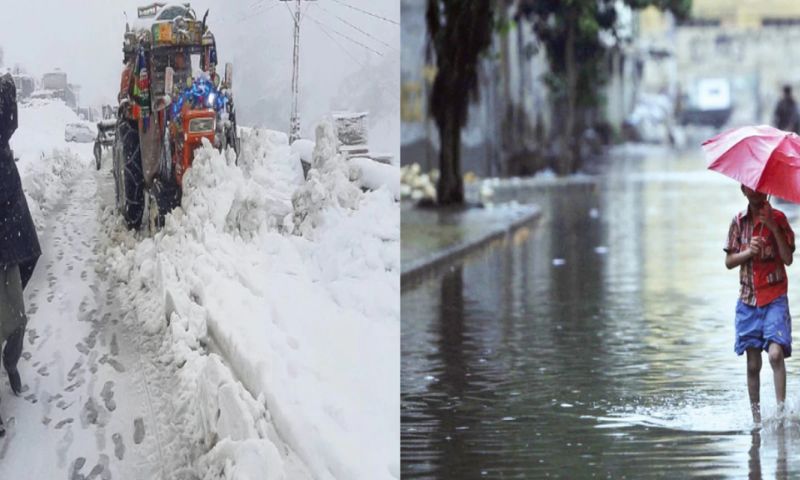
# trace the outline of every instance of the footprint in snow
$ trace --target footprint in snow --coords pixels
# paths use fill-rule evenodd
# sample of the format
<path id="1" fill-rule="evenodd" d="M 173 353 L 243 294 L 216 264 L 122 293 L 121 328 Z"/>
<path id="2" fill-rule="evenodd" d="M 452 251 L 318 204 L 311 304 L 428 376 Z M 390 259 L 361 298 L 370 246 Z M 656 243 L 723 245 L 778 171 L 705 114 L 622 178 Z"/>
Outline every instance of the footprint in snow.
<path id="1" fill-rule="evenodd" d="M 100 358 L 99 363 L 102 364 L 108 364 L 113 367 L 116 371 L 120 373 L 125 372 L 125 368 L 120 362 L 113 358 L 109 358 L 107 354 Z"/>
<path id="2" fill-rule="evenodd" d="M 116 404 L 114 400 L 114 391 L 113 393 L 114 381 L 106 381 L 100 395 L 104 402 L 106 409 L 112 412 L 116 409 Z"/>
<path id="3" fill-rule="evenodd" d="M 92 424 L 96 424 L 98 419 L 98 407 L 92 396 L 85 403 L 80 415 L 82 427 L 85 428 Z"/>
<path id="4" fill-rule="evenodd" d="M 134 434 L 133 438 L 136 445 L 140 444 L 144 438 L 145 434 L 145 428 L 143 420 L 141 417 L 137 417 L 134 421 Z"/>
<path id="5" fill-rule="evenodd" d="M 59 422 L 55 425 L 55 429 L 60 429 L 66 425 L 70 424 L 74 422 L 74 419 L 72 418 L 68 418 Z"/>
<path id="6" fill-rule="evenodd" d="M 80 472 L 87 460 L 83 457 L 79 457 L 74 460 L 71 466 L 70 471 L 70 475 L 69 480 L 85 480 L 84 474 L 83 476 Z"/>
<path id="7" fill-rule="evenodd" d="M 123 442 L 123 436 L 119 433 L 114 433 L 112 436 L 112 440 L 114 444 L 114 453 L 118 460 L 123 460 L 125 452 L 125 446 Z"/>

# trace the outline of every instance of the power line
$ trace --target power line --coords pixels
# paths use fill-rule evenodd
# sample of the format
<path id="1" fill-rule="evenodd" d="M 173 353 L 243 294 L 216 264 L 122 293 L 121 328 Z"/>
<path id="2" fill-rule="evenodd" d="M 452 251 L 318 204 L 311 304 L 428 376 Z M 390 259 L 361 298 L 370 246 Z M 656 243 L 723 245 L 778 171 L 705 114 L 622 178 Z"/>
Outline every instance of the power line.
<path id="1" fill-rule="evenodd" d="M 277 6 L 278 4 L 276 3 L 271 4 L 271 5 L 264 7 L 260 10 L 256 12 L 252 13 L 244 13 L 241 17 L 241 21 L 246 20 L 263 14 L 271 10 Z"/>
<path id="2" fill-rule="evenodd" d="M 342 22 L 346 24 L 370 38 L 380 43 L 388 48 L 392 48 L 389 44 L 377 38 L 353 24 L 344 19 L 336 14 L 329 11 L 323 7 L 319 6 L 322 10 L 334 16 Z"/>
<path id="3" fill-rule="evenodd" d="M 355 10 L 379 19 L 399 26 L 399 22 L 395 21 L 373 13 L 359 8 L 351 5 L 340 0 L 332 0 L 335 2 L 348 7 Z"/>
<path id="4" fill-rule="evenodd" d="M 311 4 L 310 2 L 306 2 L 306 5 L 304 10 L 301 14 L 301 20 L 302 22 L 302 18 L 306 16 L 305 15 L 307 12 Z"/>
<path id="5" fill-rule="evenodd" d="M 271 10 L 279 4 L 277 3 L 264 3 L 268 0 L 262 0 L 254 5 L 258 5 L 252 11 L 240 13 L 232 16 L 220 19 L 219 24 L 224 24 L 233 21 L 238 24 L 248 20 L 254 19 Z"/>
<path id="6" fill-rule="evenodd" d="M 327 36 L 358 65 L 363 68 L 366 68 L 364 64 L 363 64 L 348 50 L 337 40 L 331 35 L 323 25 L 315 20 L 316 19 L 310 18 L 316 23 L 320 26 L 320 30 Z"/>
<path id="7" fill-rule="evenodd" d="M 329 26 L 328 26 L 332 31 L 338 35 L 343 37 L 356 44 L 380 56 L 384 55 L 380 52 L 354 39 L 344 34 Z M 322 24 L 314 18 L 307 14 L 305 15 L 316 23 L 322 26 Z"/>
<path id="8" fill-rule="evenodd" d="M 290 14 L 293 23 L 296 23 L 294 12 L 293 13 L 291 9 L 289 6 L 287 1 L 283 1 L 280 3 L 282 3 L 286 6 L 287 10 Z"/>

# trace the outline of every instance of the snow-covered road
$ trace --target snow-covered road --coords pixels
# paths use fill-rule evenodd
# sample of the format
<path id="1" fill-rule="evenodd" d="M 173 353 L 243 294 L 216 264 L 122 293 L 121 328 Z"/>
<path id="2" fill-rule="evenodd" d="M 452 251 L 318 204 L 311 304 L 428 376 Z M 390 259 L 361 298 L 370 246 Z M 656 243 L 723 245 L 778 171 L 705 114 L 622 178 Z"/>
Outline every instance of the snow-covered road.
<path id="1" fill-rule="evenodd" d="M 0 479 L 24 472 L 27 478 L 150 478 L 156 478 L 163 469 L 175 465 L 180 449 L 177 429 L 170 421 L 172 408 L 160 392 L 169 391 L 170 371 L 155 363 L 157 344 L 155 338 L 130 331 L 121 316 L 128 314 L 115 295 L 117 289 L 108 280 L 98 239 L 100 218 L 99 202 L 113 202 L 109 172 L 95 172 L 87 167 L 73 179 L 60 203 L 48 212 L 45 230 L 39 233 L 43 254 L 25 293 L 29 322 L 20 370 L 24 385 L 21 397 L 12 397 L 6 381 L 0 396 L 9 429 L 7 438 L 0 442 Z"/>
<path id="2" fill-rule="evenodd" d="M 107 158 L 100 172 L 94 170 L 90 144 L 64 143 L 63 130 L 76 116 L 61 103 L 42 102 L 20 108 L 20 129 L 11 141 L 44 252 L 25 294 L 30 321 L 20 368 L 25 392 L 14 398 L 0 369 L 0 413 L 9 423 L 7 438 L 0 440 L 0 478 L 139 479 L 393 479 L 399 477 L 399 209 L 390 188 L 364 193 L 353 180 L 352 165 L 323 147 L 319 164 L 304 182 L 298 158 L 281 132 L 245 129 L 239 163 L 208 146 L 196 152 L 194 165 L 184 178 L 184 199 L 159 233 L 129 232 L 114 210 L 113 181 Z M 321 146 L 332 146 L 329 132 Z"/>

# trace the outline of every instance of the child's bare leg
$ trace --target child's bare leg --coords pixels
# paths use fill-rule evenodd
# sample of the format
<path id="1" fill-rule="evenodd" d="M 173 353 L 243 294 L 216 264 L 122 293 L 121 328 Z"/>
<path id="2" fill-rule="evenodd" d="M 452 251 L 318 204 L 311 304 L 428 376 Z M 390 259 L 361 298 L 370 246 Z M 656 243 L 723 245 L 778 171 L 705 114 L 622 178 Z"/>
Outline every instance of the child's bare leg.
<path id="1" fill-rule="evenodd" d="M 762 364 L 761 353 L 760 349 L 747 348 L 747 376 L 748 390 L 753 420 L 756 423 L 760 423 L 761 419 L 760 408 L 760 372 Z"/>
<path id="2" fill-rule="evenodd" d="M 783 348 L 778 344 L 773 342 L 769 344 L 768 355 L 773 372 L 776 396 L 776 400 L 779 410 L 782 409 L 785 400 L 786 384 L 786 375 Z"/>

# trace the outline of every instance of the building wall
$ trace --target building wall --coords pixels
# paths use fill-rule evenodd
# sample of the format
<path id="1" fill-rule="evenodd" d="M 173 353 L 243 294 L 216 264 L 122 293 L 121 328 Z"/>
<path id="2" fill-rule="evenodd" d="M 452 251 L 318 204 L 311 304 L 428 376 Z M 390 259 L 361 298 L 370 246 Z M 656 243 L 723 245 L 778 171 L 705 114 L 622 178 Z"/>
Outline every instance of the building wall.
<path id="1" fill-rule="evenodd" d="M 523 23 L 521 27 L 515 26 L 507 37 L 496 36 L 493 43 L 491 55 L 486 55 L 479 70 L 479 100 L 470 105 L 468 123 L 462 133 L 462 173 L 470 171 L 482 176 L 503 175 L 506 160 L 512 153 L 502 145 L 504 119 L 509 102 L 523 112 L 514 121 L 535 123 L 537 116 L 547 122 L 545 89 L 540 77 L 545 68 L 544 53 L 534 47 L 534 38 L 530 25 Z M 438 168 L 438 131 L 428 116 L 428 100 L 435 67 L 426 63 L 425 52 L 427 33 L 424 19 L 426 2 L 418 0 L 401 0 L 402 34 L 401 73 L 401 164 L 420 163 L 424 169 Z M 519 138 L 519 143 L 527 139 Z"/>
<path id="2" fill-rule="evenodd" d="M 705 19 L 719 19 L 722 26 L 744 29 L 760 29 L 764 19 L 781 19 L 800 18 L 800 3 L 795 0 L 693 0 L 692 9 L 692 16 Z"/>
<path id="3" fill-rule="evenodd" d="M 731 125 L 771 122 L 772 112 L 784 85 L 792 85 L 795 91 L 800 91 L 800 70 L 794 67 L 800 60 L 800 51 L 783 45 L 796 45 L 800 38 L 800 2 L 792 0 L 693 0 L 692 21 L 676 25 L 668 15 L 651 8 L 643 11 L 640 17 L 640 47 L 646 58 L 642 88 L 649 92 L 670 91 L 676 100 L 679 93 L 689 93 L 701 78 L 726 78 L 730 83 L 734 103 Z M 657 60 L 650 54 L 653 50 L 667 52 L 668 56 Z"/>

